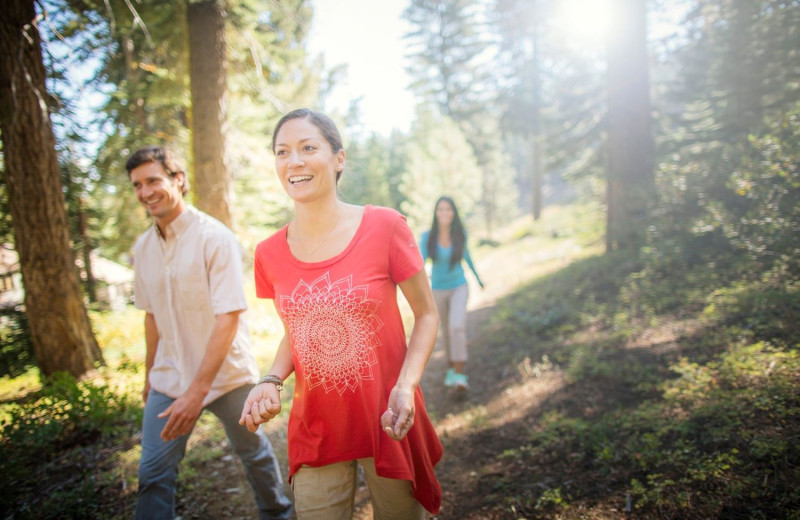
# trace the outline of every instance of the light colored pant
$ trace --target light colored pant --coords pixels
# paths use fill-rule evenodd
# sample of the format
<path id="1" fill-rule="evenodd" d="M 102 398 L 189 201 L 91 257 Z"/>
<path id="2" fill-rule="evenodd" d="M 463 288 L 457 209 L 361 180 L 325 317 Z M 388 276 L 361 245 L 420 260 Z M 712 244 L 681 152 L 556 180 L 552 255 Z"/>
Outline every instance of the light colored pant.
<path id="1" fill-rule="evenodd" d="M 167 443 L 160 438 L 160 434 L 168 419 L 158 417 L 175 399 L 151 389 L 145 406 L 142 439 L 142 452 L 140 461 L 138 498 L 135 514 L 135 520 L 163 520 L 175 518 L 175 486 L 179 463 L 184 456 L 189 433 Z M 283 483 L 279 467 L 271 445 L 263 430 L 252 433 L 238 423 L 244 401 L 253 385 L 245 385 L 225 394 L 206 406 L 222 422 L 231 446 L 243 463 L 247 477 L 254 491 L 261 520 L 291 518 L 292 504 L 283 491 Z M 222 495 L 208 500 L 223 500 Z"/>
<path id="2" fill-rule="evenodd" d="M 373 519 L 378 520 L 424 520 L 426 517 L 425 508 L 413 497 L 411 481 L 387 478 L 376 475 L 373 458 L 365 458 L 356 460 L 335 463 L 319 467 L 302 466 L 292 477 L 292 488 L 294 492 L 295 510 L 298 520 L 351 520 L 353 516 L 354 502 L 357 483 L 357 463 L 364 469 L 373 509 Z"/>
<path id="3" fill-rule="evenodd" d="M 440 326 L 437 341 L 445 350 L 449 362 L 466 362 L 468 358 L 466 331 L 467 301 L 469 292 L 467 283 L 453 289 L 445 290 L 433 290 L 433 294 L 440 318 Z"/>

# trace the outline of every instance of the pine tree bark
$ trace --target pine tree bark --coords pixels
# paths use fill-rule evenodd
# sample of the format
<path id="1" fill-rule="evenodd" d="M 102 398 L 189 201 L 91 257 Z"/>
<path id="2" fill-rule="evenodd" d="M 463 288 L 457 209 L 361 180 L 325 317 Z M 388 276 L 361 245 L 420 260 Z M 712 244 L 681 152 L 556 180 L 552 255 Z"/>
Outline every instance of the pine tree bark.
<path id="1" fill-rule="evenodd" d="M 81 243 L 81 251 L 83 262 L 85 277 L 85 289 L 90 303 L 97 303 L 97 282 L 93 270 L 93 266 L 91 253 L 92 249 L 92 243 L 89 234 L 89 227 L 87 221 L 87 216 L 85 206 L 85 202 L 81 196 L 77 199 L 78 205 L 78 213 L 77 217 L 78 225 L 78 231 Z"/>
<path id="2" fill-rule="evenodd" d="M 217 0 L 189 2 L 187 12 L 190 52 L 190 73 L 192 104 L 192 142 L 194 162 L 194 185 L 195 205 L 201 210 L 213 216 L 231 228 L 232 218 L 230 210 L 231 180 L 225 161 L 225 140 L 224 129 L 226 122 L 225 95 L 226 89 L 225 80 L 226 46 L 223 8 Z"/>
<path id="3" fill-rule="evenodd" d="M 645 243 L 648 210 L 654 187 L 654 147 L 652 139 L 646 35 L 646 0 L 614 0 L 612 12 L 619 13 L 615 20 L 620 29 L 609 35 L 608 54 L 608 143 L 609 147 L 607 197 L 607 250 L 634 249 Z"/>
<path id="4" fill-rule="evenodd" d="M 2 135 L 7 189 L 17 251 L 19 255 L 25 292 L 25 306 L 31 331 L 34 353 L 42 374 L 46 376 L 58 371 L 67 371 L 77 378 L 103 361 L 102 354 L 92 331 L 84 303 L 77 270 L 70 245 L 68 221 L 55 147 L 55 140 L 48 112 L 40 36 L 35 21 L 34 0 L 7 0 L 0 11 L 0 129 Z"/>

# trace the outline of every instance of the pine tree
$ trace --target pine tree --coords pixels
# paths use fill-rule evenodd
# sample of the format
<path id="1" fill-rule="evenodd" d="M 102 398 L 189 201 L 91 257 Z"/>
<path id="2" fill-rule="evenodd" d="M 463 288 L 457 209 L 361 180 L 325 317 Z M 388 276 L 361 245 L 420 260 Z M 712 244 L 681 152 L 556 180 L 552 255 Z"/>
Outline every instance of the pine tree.
<path id="1" fill-rule="evenodd" d="M 627 249 L 636 249 L 644 245 L 654 184 L 654 148 L 652 135 L 646 27 L 646 0 L 616 0 L 619 30 L 609 35 L 608 64 L 608 112 L 609 160 L 607 176 L 607 217 L 606 250 Z"/>
<path id="2" fill-rule="evenodd" d="M 36 360 L 42 374 L 47 376 L 65 370 L 77 378 L 104 360 L 93 333 L 85 307 L 70 242 L 68 223 L 52 126 L 47 108 L 48 94 L 45 87 L 45 71 L 33 0 L 14 0 L 6 3 L 0 11 L 0 55 L 15 58 L 2 60 L 0 72 L 0 131 L 2 135 L 4 158 L 4 178 L 25 290 L 25 304 Z"/>
<path id="3" fill-rule="evenodd" d="M 686 29 L 685 42 L 675 53 L 674 66 L 682 72 L 674 75 L 676 84 L 661 103 L 666 106 L 663 152 L 671 158 L 662 166 L 660 213 L 681 236 L 688 257 L 695 248 L 695 243 L 715 243 L 720 251 L 733 246 L 726 230 L 734 228 L 754 202 L 739 194 L 733 177 L 740 174 L 742 158 L 751 154 L 751 136 L 763 134 L 767 128 L 776 126 L 783 117 L 795 109 L 800 89 L 800 56 L 795 50 L 800 47 L 800 4 L 796 2 L 729 0 L 719 1 L 693 0 L 683 25 Z"/>
<path id="4" fill-rule="evenodd" d="M 482 3 L 476 0 L 413 0 L 403 13 L 414 29 L 406 35 L 411 47 L 411 62 L 408 69 L 412 79 L 411 89 L 418 95 L 420 106 L 427 110 L 436 110 L 456 123 L 469 143 L 481 172 L 481 207 L 485 232 L 490 236 L 500 221 L 509 216 L 509 210 L 514 208 L 512 185 L 505 181 L 511 166 L 503 150 L 497 111 L 492 93 L 495 89 L 488 66 L 495 44 L 489 39 L 488 20 Z"/>
<path id="5" fill-rule="evenodd" d="M 458 126 L 449 118 L 437 112 L 420 112 L 409 136 L 407 169 L 403 176 L 403 182 L 400 187 L 405 199 L 401 207 L 402 212 L 407 216 L 412 227 L 419 229 L 430 225 L 436 200 L 442 195 L 449 195 L 455 198 L 460 214 L 470 229 L 474 229 L 476 218 L 480 213 L 482 175 L 470 145 Z"/>

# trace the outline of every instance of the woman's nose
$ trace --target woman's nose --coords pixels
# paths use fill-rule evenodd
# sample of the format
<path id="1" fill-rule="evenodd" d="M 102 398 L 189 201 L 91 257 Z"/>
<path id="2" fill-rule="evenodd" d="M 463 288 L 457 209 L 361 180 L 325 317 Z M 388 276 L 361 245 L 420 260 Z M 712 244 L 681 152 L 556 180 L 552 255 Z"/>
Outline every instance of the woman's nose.
<path id="1" fill-rule="evenodd" d="M 292 152 L 289 157 L 288 159 L 288 163 L 289 167 L 293 167 L 302 166 L 304 163 L 297 152 Z"/>

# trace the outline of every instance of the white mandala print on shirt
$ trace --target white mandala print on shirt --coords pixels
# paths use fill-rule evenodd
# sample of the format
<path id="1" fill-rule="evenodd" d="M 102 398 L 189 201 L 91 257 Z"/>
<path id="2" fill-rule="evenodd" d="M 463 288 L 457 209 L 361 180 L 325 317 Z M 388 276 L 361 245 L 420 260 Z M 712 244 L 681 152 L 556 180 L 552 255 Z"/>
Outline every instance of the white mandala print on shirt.
<path id="1" fill-rule="evenodd" d="M 368 299 L 368 285 L 352 287 L 352 275 L 331 283 L 329 272 L 308 285 L 302 278 L 290 296 L 280 296 L 280 309 L 292 337 L 297 358 L 304 369 L 309 390 L 321 385 L 326 393 L 335 390 L 340 396 L 348 389 L 354 392 L 362 380 L 373 380 L 372 366 L 377 363 L 376 348 L 381 344 L 376 334 L 383 324 L 376 312 L 380 301 Z"/>

